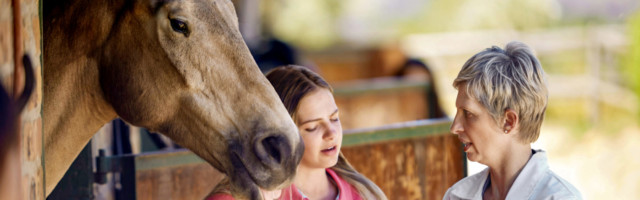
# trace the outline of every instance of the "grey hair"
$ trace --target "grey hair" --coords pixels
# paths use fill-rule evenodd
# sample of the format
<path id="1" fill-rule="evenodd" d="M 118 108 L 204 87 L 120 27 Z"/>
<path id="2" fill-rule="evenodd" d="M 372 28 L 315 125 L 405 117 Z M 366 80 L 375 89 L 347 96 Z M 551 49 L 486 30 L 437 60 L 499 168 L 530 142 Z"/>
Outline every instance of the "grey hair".
<path id="1" fill-rule="evenodd" d="M 514 41 L 507 44 L 504 50 L 494 46 L 478 53 L 469 59 L 463 66 L 453 84 L 456 89 L 463 85 L 467 86 L 465 92 L 483 105 L 489 112 L 497 124 L 504 119 L 504 112 L 508 109 L 514 110 L 518 115 L 520 127 L 519 139 L 525 143 L 532 143 L 538 139 L 548 100 L 548 93 L 546 77 L 539 61 L 533 54 L 531 49 L 523 43 Z"/>

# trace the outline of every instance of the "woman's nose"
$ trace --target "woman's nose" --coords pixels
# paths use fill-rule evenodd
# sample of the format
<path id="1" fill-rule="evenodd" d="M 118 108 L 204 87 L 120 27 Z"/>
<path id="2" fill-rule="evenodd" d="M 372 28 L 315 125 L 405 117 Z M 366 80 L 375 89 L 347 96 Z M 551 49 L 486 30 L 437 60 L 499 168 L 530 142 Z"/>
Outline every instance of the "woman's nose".
<path id="1" fill-rule="evenodd" d="M 456 117 L 455 115 L 454 120 L 450 128 L 450 132 L 457 135 L 458 134 L 462 132 L 464 130 L 460 122 L 460 120 L 458 115 L 456 112 Z"/>
<path id="2" fill-rule="evenodd" d="M 334 139 L 334 138 L 337 134 L 337 127 L 333 126 L 335 125 L 328 124 L 325 130 L 324 137 L 325 139 L 330 140 Z"/>

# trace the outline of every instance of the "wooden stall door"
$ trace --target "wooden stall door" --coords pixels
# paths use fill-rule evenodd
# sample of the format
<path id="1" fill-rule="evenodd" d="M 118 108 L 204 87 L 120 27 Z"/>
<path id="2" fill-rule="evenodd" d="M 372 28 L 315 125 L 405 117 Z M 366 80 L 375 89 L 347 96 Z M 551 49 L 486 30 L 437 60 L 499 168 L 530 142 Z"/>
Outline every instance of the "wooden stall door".
<path id="1" fill-rule="evenodd" d="M 34 90 L 28 103 L 21 115 L 22 120 L 19 124 L 19 139 L 21 179 L 17 184 L 21 184 L 22 191 L 20 191 L 22 198 L 30 200 L 35 199 L 44 199 L 44 193 L 42 159 L 42 120 L 41 116 L 42 98 L 41 48 L 41 36 L 39 10 L 39 1 L 35 0 L 0 0 L 0 86 L 9 92 L 17 90 L 17 94 L 20 94 L 24 85 L 24 74 L 21 63 L 21 59 L 24 54 L 28 55 L 33 67 L 34 74 L 36 82 Z M 18 72 L 15 71 L 17 64 Z"/>
<path id="2" fill-rule="evenodd" d="M 164 199 L 181 200 L 204 199 L 225 176 L 207 163 L 194 164 L 177 168 L 163 168 L 145 171 L 141 172 L 137 172 L 136 177 L 137 184 L 136 185 L 136 195 L 138 200 L 147 200 Z"/>
<path id="3" fill-rule="evenodd" d="M 465 162 L 461 144 L 453 134 L 442 134 L 422 138 L 398 140 L 381 143 L 346 147 L 342 149 L 344 155 L 354 168 L 379 186 L 389 199 L 404 199 L 408 200 L 419 199 L 442 199 L 447 189 L 465 176 Z"/>

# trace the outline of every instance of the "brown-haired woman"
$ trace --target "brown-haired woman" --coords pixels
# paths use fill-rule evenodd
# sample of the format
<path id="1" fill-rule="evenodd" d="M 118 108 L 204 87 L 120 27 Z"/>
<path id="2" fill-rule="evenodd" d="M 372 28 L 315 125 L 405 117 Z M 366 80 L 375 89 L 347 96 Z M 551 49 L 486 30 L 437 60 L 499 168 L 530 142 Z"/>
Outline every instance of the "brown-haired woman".
<path id="1" fill-rule="evenodd" d="M 354 199 L 387 199 L 381 189 L 368 179 L 356 171 L 348 162 L 340 152 L 342 137 L 342 130 L 339 118 L 339 112 L 332 94 L 332 87 L 317 74 L 301 66 L 288 65 L 275 68 L 266 74 L 267 78 L 272 84 L 298 128 L 305 145 L 305 151 L 292 185 L 285 187 L 282 191 L 263 192 L 263 196 L 274 196 L 278 199 L 290 200 L 307 199 L 337 199 L 341 200 Z M 217 193 L 209 198 L 218 200 L 233 199 L 231 194 Z"/>

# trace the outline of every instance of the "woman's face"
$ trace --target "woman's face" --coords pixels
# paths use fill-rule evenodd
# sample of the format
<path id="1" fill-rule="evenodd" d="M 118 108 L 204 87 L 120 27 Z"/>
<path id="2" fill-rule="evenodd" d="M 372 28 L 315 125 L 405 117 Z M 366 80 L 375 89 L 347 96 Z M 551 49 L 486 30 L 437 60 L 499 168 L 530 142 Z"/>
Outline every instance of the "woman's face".
<path id="1" fill-rule="evenodd" d="M 457 111 L 451 129 L 451 133 L 458 135 L 459 140 L 465 145 L 464 150 L 471 161 L 479 162 L 486 165 L 490 165 L 493 163 L 499 163 L 500 155 L 504 155 L 502 151 L 509 140 L 504 131 L 493 119 L 488 111 L 481 103 L 466 94 L 466 86 L 463 85 L 458 88 L 458 94 L 456 100 L 456 107 Z"/>
<path id="2" fill-rule="evenodd" d="M 332 93 L 327 89 L 319 88 L 307 94 L 300 100 L 296 116 L 298 128 L 304 142 L 305 148 L 302 160 L 300 165 L 309 168 L 328 168 L 334 166 L 337 162 L 342 140 L 342 130 L 337 106 L 334 100 Z"/>

